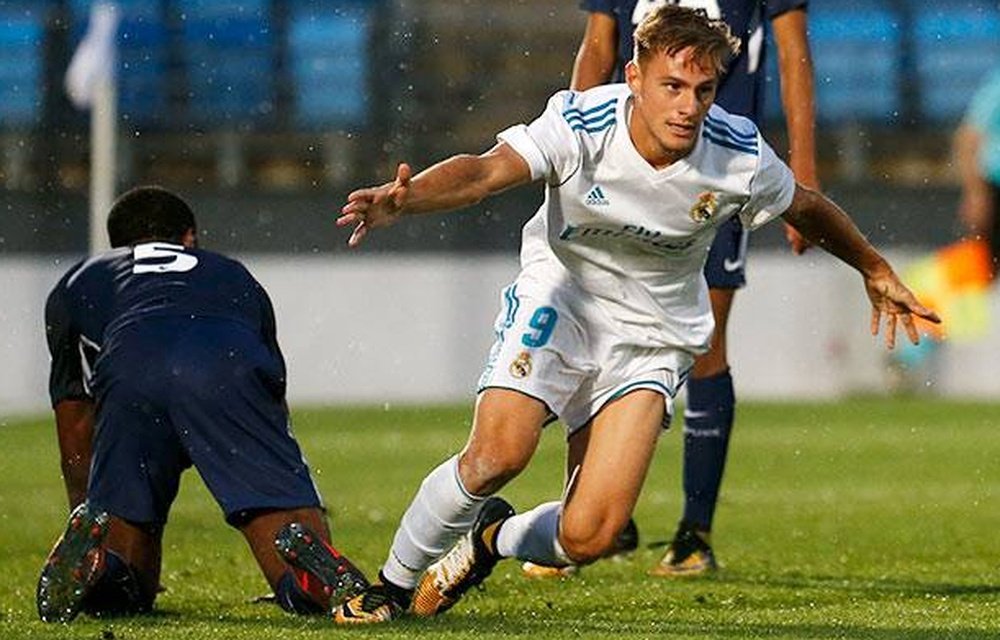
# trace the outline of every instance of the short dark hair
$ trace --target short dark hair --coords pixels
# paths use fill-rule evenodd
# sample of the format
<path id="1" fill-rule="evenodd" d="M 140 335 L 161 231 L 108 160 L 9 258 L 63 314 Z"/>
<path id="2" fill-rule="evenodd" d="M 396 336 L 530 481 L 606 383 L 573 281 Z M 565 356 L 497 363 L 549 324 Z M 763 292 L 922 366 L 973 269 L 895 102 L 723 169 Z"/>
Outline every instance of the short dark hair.
<path id="1" fill-rule="evenodd" d="M 140 186 L 132 189 L 120 196 L 113 204 L 107 220 L 107 227 L 110 243 L 113 248 L 131 245 L 144 240 L 159 240 L 180 242 L 188 231 L 197 230 L 194 215 L 189 206 L 177 195 L 159 186 Z"/>
<path id="2" fill-rule="evenodd" d="M 725 73 L 730 60 L 739 53 L 740 40 L 733 35 L 728 25 L 722 20 L 710 19 L 704 10 L 669 4 L 660 7 L 646 16 L 634 31 L 635 55 L 636 62 L 643 62 L 652 54 L 663 52 L 671 56 L 686 48 L 691 47 L 696 60 L 700 65 L 714 69 L 719 76 Z"/>

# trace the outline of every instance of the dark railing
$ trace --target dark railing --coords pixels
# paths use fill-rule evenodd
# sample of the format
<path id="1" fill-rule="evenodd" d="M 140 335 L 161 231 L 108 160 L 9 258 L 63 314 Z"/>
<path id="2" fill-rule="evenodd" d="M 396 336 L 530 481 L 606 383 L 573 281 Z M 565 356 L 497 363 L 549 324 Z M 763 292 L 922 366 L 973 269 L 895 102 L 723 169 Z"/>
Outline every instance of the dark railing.
<path id="1" fill-rule="evenodd" d="M 328 213 L 315 214 L 316 205 L 330 212 L 350 186 L 386 179 L 398 159 L 422 165 L 457 151 L 478 151 L 492 145 L 494 133 L 514 122 L 533 119 L 550 93 L 566 85 L 585 15 L 567 0 L 517 0 L 503 3 L 456 0 L 118 0 L 124 16 L 119 35 L 119 183 L 155 182 L 178 188 L 210 209 L 231 202 L 238 211 L 221 213 L 219 221 L 245 215 L 245 224 L 237 234 L 216 233 L 216 240 L 235 249 L 308 251 L 340 244 L 316 235 L 327 229 Z M 810 34 L 816 69 L 821 173 L 826 185 L 878 182 L 886 200 L 881 212 L 897 212 L 887 226 L 876 215 L 869 231 L 886 242 L 927 242 L 949 230 L 955 178 L 949 164 L 949 138 L 971 92 L 986 71 L 1000 63 L 1000 17 L 995 0 L 815 0 L 810 3 Z M 0 197 L 6 207 L 0 219 L 0 252 L 78 247 L 77 228 L 87 220 L 84 199 L 88 175 L 88 116 L 70 106 L 61 85 L 71 54 L 86 28 L 90 0 L 0 0 Z M 387 249 L 486 250 L 516 245 L 518 225 L 537 206 L 537 193 L 510 195 L 480 208 L 481 217 L 423 221 L 375 245 Z M 776 148 L 783 149 L 774 58 L 770 55 L 769 125 Z M 893 202 L 932 208 L 949 222 L 927 223 L 923 212 L 895 211 Z M 881 231 L 909 214 L 916 220 L 905 236 Z"/>

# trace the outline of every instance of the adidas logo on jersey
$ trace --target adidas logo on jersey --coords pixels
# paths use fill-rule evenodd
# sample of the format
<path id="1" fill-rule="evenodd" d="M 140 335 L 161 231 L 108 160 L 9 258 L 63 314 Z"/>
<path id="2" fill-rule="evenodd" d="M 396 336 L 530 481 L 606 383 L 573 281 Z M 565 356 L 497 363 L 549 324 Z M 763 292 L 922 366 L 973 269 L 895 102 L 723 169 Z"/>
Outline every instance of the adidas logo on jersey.
<path id="1" fill-rule="evenodd" d="M 585 204 L 589 206 L 602 206 L 611 204 L 604 195 L 603 191 L 599 185 L 595 185 L 587 194 L 585 200 Z"/>

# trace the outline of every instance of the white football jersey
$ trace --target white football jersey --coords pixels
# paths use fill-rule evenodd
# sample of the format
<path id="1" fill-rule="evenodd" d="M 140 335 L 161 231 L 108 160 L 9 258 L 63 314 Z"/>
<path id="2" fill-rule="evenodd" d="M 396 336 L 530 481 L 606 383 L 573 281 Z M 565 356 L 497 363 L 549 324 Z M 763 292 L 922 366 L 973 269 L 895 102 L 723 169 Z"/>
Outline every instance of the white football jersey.
<path id="1" fill-rule="evenodd" d="M 521 269 L 553 284 L 568 275 L 591 295 L 625 339 L 637 345 L 675 347 L 697 353 L 706 350 L 714 327 L 706 285 L 702 271 L 717 225 L 735 214 L 751 230 L 787 211 L 796 186 L 790 169 L 778 158 L 749 119 L 730 114 L 717 106 L 711 107 L 691 154 L 659 171 L 642 158 L 631 141 L 627 125 L 632 95 L 625 83 L 597 87 L 584 92 L 560 91 L 550 98 L 545 112 L 529 125 L 517 125 L 498 134 L 498 140 L 508 143 L 530 165 L 532 178 L 546 180 L 545 201 L 522 230 Z"/>

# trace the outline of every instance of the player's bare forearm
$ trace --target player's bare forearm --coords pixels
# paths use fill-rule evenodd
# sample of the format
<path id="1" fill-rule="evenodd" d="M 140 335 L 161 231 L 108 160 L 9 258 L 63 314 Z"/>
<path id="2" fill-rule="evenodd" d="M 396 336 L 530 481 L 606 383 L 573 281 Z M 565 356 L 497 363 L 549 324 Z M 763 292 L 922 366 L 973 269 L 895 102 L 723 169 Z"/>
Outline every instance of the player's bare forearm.
<path id="1" fill-rule="evenodd" d="M 530 171 L 525 163 L 523 172 L 508 168 L 497 167 L 493 158 L 463 154 L 454 156 L 419 173 L 412 179 L 410 196 L 405 208 L 405 213 L 421 213 L 454 210 L 475 204 L 492 195 L 530 179 Z"/>
<path id="2" fill-rule="evenodd" d="M 888 264 L 867 240 L 846 213 L 830 200 L 818 192 L 798 184 L 791 205 L 783 216 L 784 220 L 813 244 L 836 256 L 868 277 L 891 269 Z"/>
<path id="3" fill-rule="evenodd" d="M 815 101 L 813 65 L 807 35 L 807 17 L 805 9 L 795 9 L 777 16 L 773 21 L 774 33 L 778 51 L 779 72 L 781 81 L 782 103 L 789 137 L 789 163 L 798 182 L 812 189 L 818 189 L 818 179 L 816 163 L 815 126 Z"/>
<path id="4" fill-rule="evenodd" d="M 395 180 L 380 186 L 356 190 L 350 194 L 336 222 L 338 226 L 355 226 L 348 242 L 349 246 L 357 246 L 371 229 L 388 226 L 399 220 L 403 215 L 452 210 L 476 203 L 488 196 L 531 180 L 531 171 L 526 161 L 506 143 L 499 143 L 487 152 L 478 156 L 464 154 L 454 156 L 412 176 L 410 166 L 404 163 L 399 165 Z"/>
<path id="5" fill-rule="evenodd" d="M 964 188 L 975 188 L 983 182 L 978 165 L 978 161 L 982 140 L 982 135 L 978 130 L 964 122 L 954 134 L 953 151 L 960 178 Z"/>
<path id="6" fill-rule="evenodd" d="M 92 444 L 94 433 L 94 403 L 88 400 L 63 400 L 56 404 L 54 408 L 61 462 L 61 467 L 69 504 L 71 510 L 84 501 L 86 496 L 92 452 Z"/>
<path id="7" fill-rule="evenodd" d="M 575 59 L 570 86 L 573 90 L 582 91 L 606 83 L 611 79 L 617 59 L 617 25 L 614 16 L 598 12 L 591 12 L 588 17 L 586 28 Z"/>
<path id="8" fill-rule="evenodd" d="M 982 237 L 988 234 L 993 223 L 994 207 L 990 186 L 982 174 L 978 164 L 978 160 L 982 143 L 982 133 L 967 123 L 963 123 L 955 133 L 953 147 L 955 159 L 961 181 L 962 189 L 959 205 L 959 216 L 964 225 L 973 237 Z"/>
<path id="9" fill-rule="evenodd" d="M 819 185 L 816 159 L 814 75 L 807 34 L 807 15 L 804 8 L 788 11 L 774 18 L 772 24 L 777 46 L 782 105 L 785 117 L 789 143 L 789 164 L 798 182 L 812 189 L 818 189 Z M 802 254 L 812 245 L 791 226 L 785 225 L 785 236 L 794 254 Z"/>

